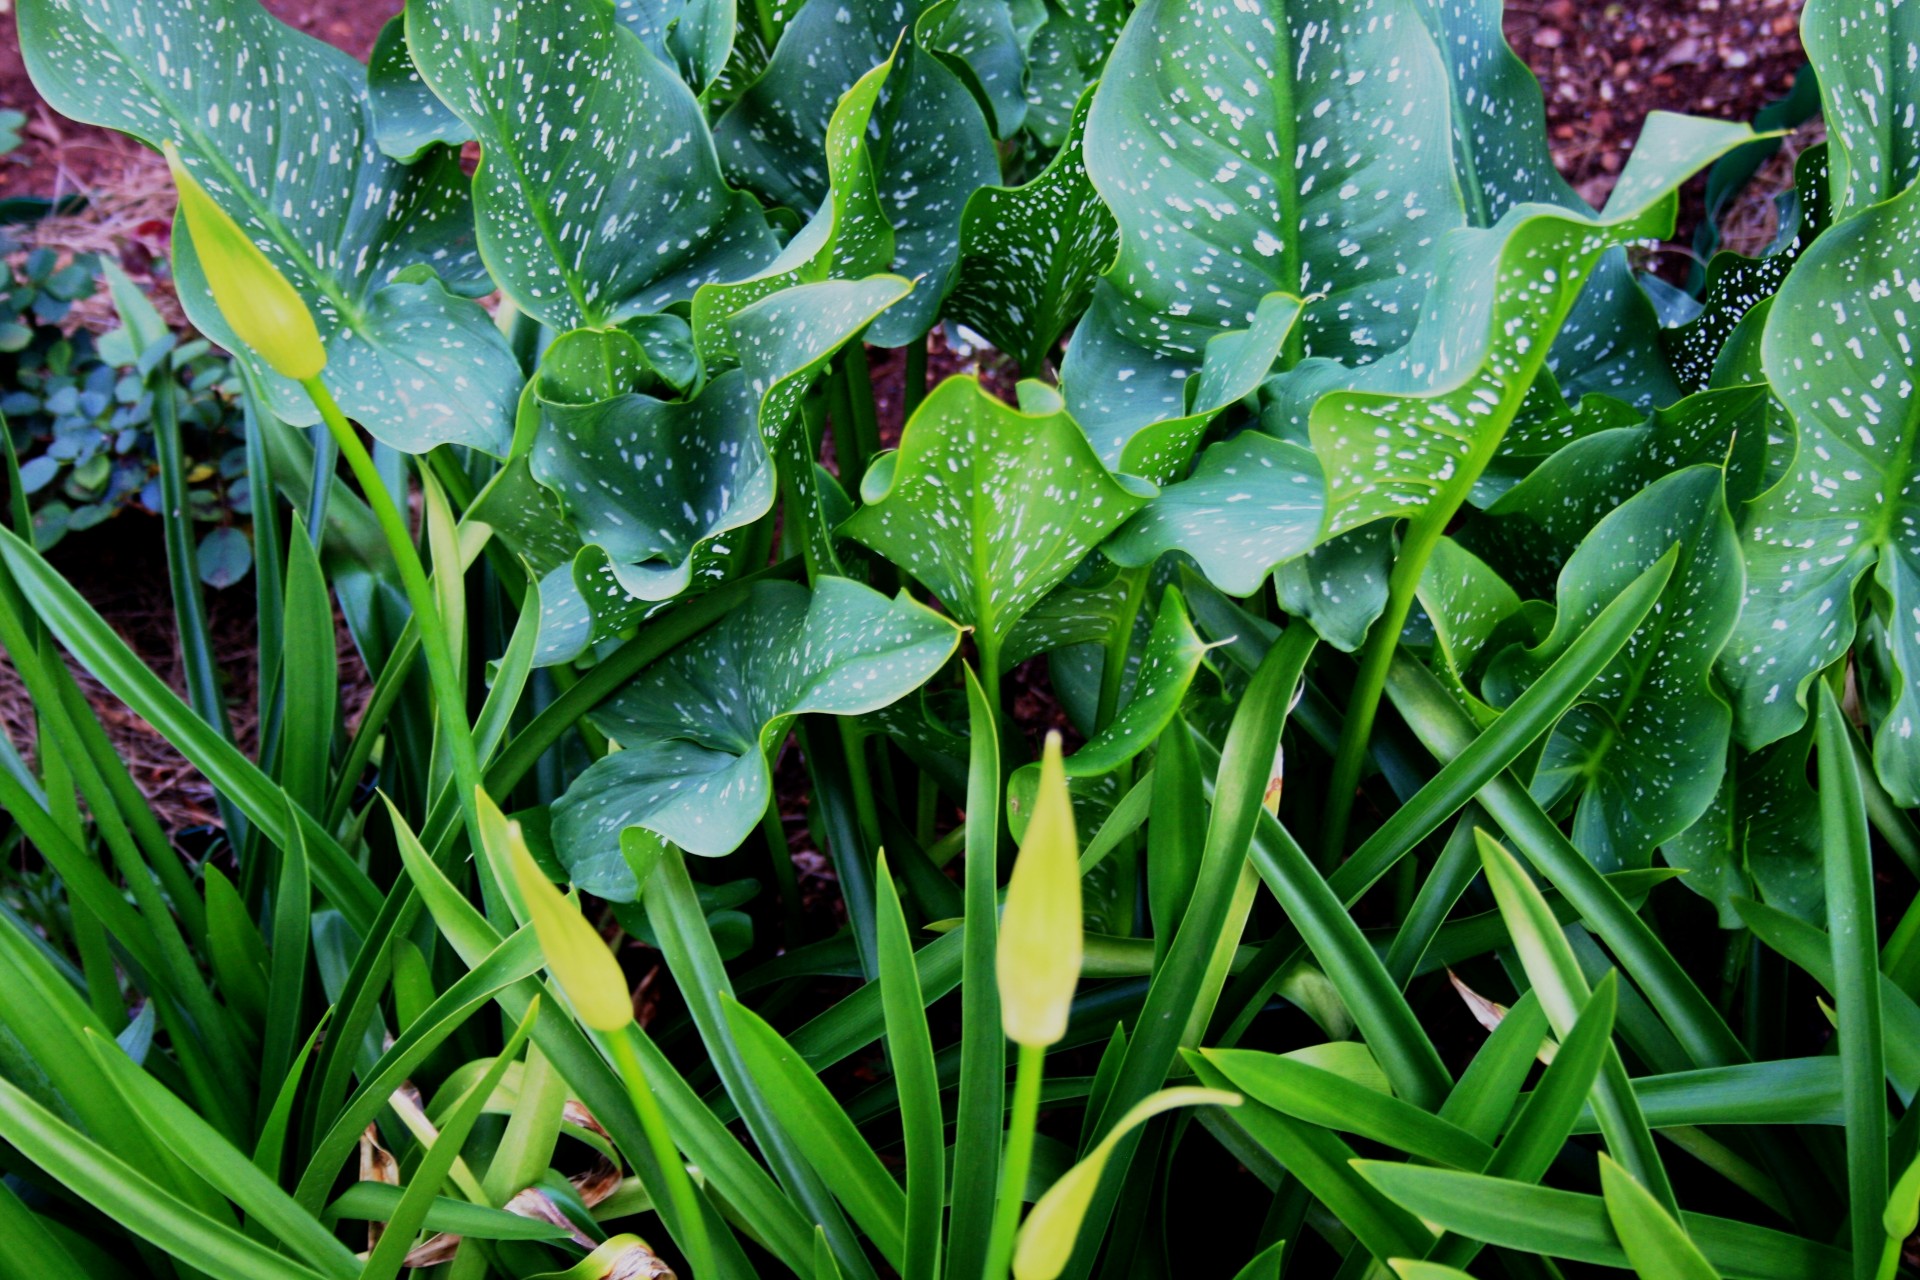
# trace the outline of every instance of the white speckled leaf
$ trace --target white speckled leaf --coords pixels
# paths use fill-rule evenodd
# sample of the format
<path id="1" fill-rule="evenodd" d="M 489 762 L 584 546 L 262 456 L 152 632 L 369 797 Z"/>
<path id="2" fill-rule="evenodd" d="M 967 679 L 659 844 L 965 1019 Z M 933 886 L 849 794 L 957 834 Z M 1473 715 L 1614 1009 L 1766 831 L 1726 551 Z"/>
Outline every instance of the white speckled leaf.
<path id="1" fill-rule="evenodd" d="M 151 144 L 174 142 L 191 172 L 308 302 L 331 357 L 323 378 L 346 412 L 394 447 L 415 453 L 449 442 L 504 453 L 520 377 L 504 340 L 478 305 L 422 278 L 434 276 L 455 290 L 484 288 L 457 161 L 445 153 L 409 169 L 376 148 L 364 69 L 346 55 L 279 23 L 251 0 L 27 0 L 19 6 L 22 45 L 36 85 L 49 102 L 69 116 L 129 133 Z M 182 234 L 175 241 L 183 302 L 196 326 L 223 345 L 236 347 Z M 318 420 L 300 388 L 263 367 L 257 370 L 281 418 L 301 425 Z"/>
<path id="2" fill-rule="evenodd" d="M 757 584 L 744 604 L 720 623 L 651 666 L 592 713 L 594 724 L 623 747 L 587 769 L 553 807 L 553 845 L 575 884 L 614 901 L 632 901 L 638 892 L 618 848 L 621 829 L 640 825 L 701 856 L 729 854 L 755 829 L 771 791 L 767 752 L 780 744 L 794 715 L 809 714 L 857 715 L 887 706 L 923 685 L 955 652 L 960 632 L 950 621 L 903 595 L 893 601 L 850 579 L 823 577 L 812 592 L 786 581 Z"/>
<path id="3" fill-rule="evenodd" d="M 382 27 L 368 61 L 369 94 L 373 110 L 377 145 L 384 153 L 406 164 L 417 160 L 436 144 L 459 146 L 473 139 L 472 131 L 441 103 L 418 74 L 406 45 L 404 14 L 397 14 Z"/>
<path id="4" fill-rule="evenodd" d="M 1680 883 L 1714 904 L 1723 930 L 1743 927 L 1733 900 L 1756 897 L 1809 923 L 1825 927 L 1825 900 L 1817 798 L 1808 781 L 1808 754 L 1813 732 L 1809 729 L 1754 754 L 1732 749 L 1713 802 L 1697 822 L 1661 847 L 1666 862 L 1687 872 Z"/>
<path id="5" fill-rule="evenodd" d="M 1480 554 L 1496 561 L 1526 588 L 1546 597 L 1567 558 L 1599 520 L 1656 479 L 1682 467 L 1700 463 L 1727 464 L 1729 502 L 1736 507 L 1777 477 L 1767 475 L 1772 398 L 1763 384 L 1703 391 L 1652 414 L 1641 424 L 1606 429 L 1585 435 L 1556 452 L 1488 508 L 1486 519 L 1476 522 L 1462 538 Z"/>
<path id="6" fill-rule="evenodd" d="M 978 187 L 999 180 L 998 161 L 984 115 L 968 90 L 938 58 L 910 46 L 890 80 L 872 146 L 878 166 L 877 189 L 896 236 L 891 271 L 918 282 L 913 296 L 875 325 L 868 341 L 895 347 L 921 336 L 935 319 L 957 260 L 959 219 L 967 197 Z M 834 107 L 862 76 L 888 59 L 904 31 L 909 33 L 926 6 L 918 0 L 808 0 L 789 21 L 769 65 L 717 123 L 714 133 L 729 175 L 770 200 L 811 215 L 826 199 L 829 176 L 824 144 Z"/>
<path id="7" fill-rule="evenodd" d="M 983 186 L 968 199 L 961 222 L 959 270 L 946 315 L 985 336 L 999 350 L 1013 356 L 1028 376 L 1041 374 L 1060 335 L 1084 310 L 1096 280 L 1111 264 L 1117 241 L 1117 226 L 1087 176 L 1083 161 L 1084 127 L 1091 95 L 1080 100 L 1066 142 L 1040 175 L 1021 187 Z"/>
<path id="8" fill-rule="evenodd" d="M 1713 667 L 1739 614 L 1744 583 L 1737 538 L 1725 504 L 1722 471 L 1715 466 L 1694 466 L 1669 475 L 1646 488 L 1594 527 L 1560 574 L 1556 627 L 1543 645 L 1531 650 L 1512 649 L 1495 660 L 1486 684 L 1491 701 L 1507 702 L 1542 672 L 1618 593 L 1678 544 L 1679 560 L 1656 608 L 1550 735 L 1532 788 L 1545 805 L 1578 794 L 1572 841 L 1602 872 L 1645 867 L 1654 848 L 1693 826 L 1713 800 L 1730 734 L 1731 712 L 1712 682 Z"/>
<path id="9" fill-rule="evenodd" d="M 703 96 L 711 92 L 727 64 L 737 33 L 735 0 L 613 0 L 618 18 L 633 31 L 654 55 L 677 70 L 687 85 Z"/>
<path id="10" fill-rule="evenodd" d="M 1509 48 L 1502 30 L 1502 0 L 1417 0 L 1416 10 L 1429 29 L 1447 67 L 1451 87 L 1450 108 L 1455 162 L 1471 225 L 1490 226 L 1515 204 L 1540 202 L 1580 208 L 1579 201 L 1552 163 L 1540 86 L 1531 71 Z"/>
<path id="11" fill-rule="evenodd" d="M 1842 219 L 1904 191 L 1920 172 L 1920 132 L 1916 131 L 1915 107 L 1920 104 L 1920 8 L 1894 0 L 1808 0 L 1801 16 L 1801 38 L 1817 76 L 1829 141 L 1832 209 Z"/>
<path id="12" fill-rule="evenodd" d="M 1182 380 L 1196 368 L 1207 336 L 1251 324 L 1258 300 L 1275 291 L 1314 298 L 1297 339 L 1298 351 L 1351 361 L 1375 357 L 1406 340 L 1431 280 L 1430 249 L 1465 218 L 1453 170 L 1445 68 L 1411 0 L 1301 0 L 1283 5 L 1262 0 L 1146 0 L 1128 20 L 1096 93 L 1085 148 L 1092 180 L 1120 222 L 1121 252 L 1075 337 L 1064 374 L 1074 412 L 1096 432 L 1178 415 Z M 1097 341 L 1110 348 L 1087 375 L 1075 376 Z"/>
<path id="13" fill-rule="evenodd" d="M 896 347 L 921 339 L 939 318 L 959 262 L 961 216 L 972 193 L 1001 179 L 998 155 L 979 104 L 941 59 L 917 50 L 910 52 L 902 84 L 886 100 L 879 193 L 895 231 L 895 256 L 891 271 L 916 281 L 914 293 L 875 322 L 868 341 L 883 347 Z"/>
<path id="14" fill-rule="evenodd" d="M 940 0 L 927 6 L 915 24 L 917 45 L 939 56 L 970 89 L 986 115 L 995 137 L 1005 139 L 1017 132 L 1024 123 L 1028 108 L 1024 87 L 1027 46 L 1034 31 L 1007 0 Z"/>
<path id="15" fill-rule="evenodd" d="M 1103 641 L 1128 615 L 1129 583 L 1103 558 L 1088 561 L 1022 616 L 1009 633 L 1002 656 L 1003 665 L 1011 667 L 1030 658 L 1073 646 Z M 1090 574 L 1086 567 L 1097 566 Z"/>
<path id="16" fill-rule="evenodd" d="M 1795 162 L 1795 188 L 1780 198 L 1780 231 L 1769 251 L 1755 258 L 1727 251 L 1714 254 L 1708 268 L 1701 312 L 1695 319 L 1661 334 L 1682 385 L 1695 390 L 1708 385 L 1721 351 L 1736 326 L 1752 307 L 1775 293 L 1798 258 L 1824 228 L 1828 220 L 1827 147 L 1823 144 L 1807 149 Z"/>
<path id="17" fill-rule="evenodd" d="M 1855 638 L 1860 578 L 1875 569 L 1900 688 L 1886 716 L 1875 728 L 1875 758 L 1882 781 L 1901 804 L 1920 803 L 1920 747 L 1913 735 L 1920 712 L 1920 642 L 1912 612 L 1920 603 L 1916 449 L 1920 444 L 1914 389 L 1912 321 L 1920 320 L 1920 188 L 1831 226 L 1806 251 L 1772 302 L 1762 340 L 1762 358 L 1774 391 L 1794 418 L 1800 445 L 1790 474 L 1749 506 L 1742 524 L 1749 596 L 1720 670 L 1733 693 L 1739 736 L 1750 749 L 1781 738 L 1803 723 L 1808 681 L 1844 654 Z"/>
<path id="18" fill-rule="evenodd" d="M 1166 487 L 1104 546 L 1107 554 L 1123 565 L 1149 565 L 1166 551 L 1182 551 L 1193 557 L 1210 582 L 1229 594 L 1243 597 L 1256 593 L 1276 567 L 1309 552 L 1319 540 L 1325 508 L 1324 481 L 1317 461 L 1308 449 L 1254 431 L 1246 431 L 1213 446 L 1202 455 L 1190 478 Z"/>
<path id="19" fill-rule="evenodd" d="M 669 401 L 629 392 L 582 404 L 541 400 L 541 425 L 530 456 L 533 476 L 553 493 L 586 546 L 574 565 L 575 583 L 595 613 L 603 592 L 622 618 L 632 615 L 632 601 L 656 602 L 676 596 L 697 582 L 709 585 L 724 577 L 729 549 L 723 537 L 771 511 L 775 487 L 772 465 L 756 425 L 755 402 L 743 373 L 734 369 L 709 382 L 692 401 Z M 596 633 L 617 629 L 610 618 Z"/>
<path id="20" fill-rule="evenodd" d="M 1214 647 L 1196 633 L 1181 593 L 1171 585 L 1165 589 L 1122 705 L 1109 725 L 1064 760 L 1068 778 L 1093 778 L 1109 774 L 1153 744 L 1178 712 L 1207 651 Z M 1030 815 L 1041 766 L 1035 762 L 1023 765 L 1013 774 L 1008 791 L 1010 808 Z"/>
<path id="21" fill-rule="evenodd" d="M 685 84 L 615 17 L 606 0 L 412 0 L 407 12 L 408 40 L 416 66 L 438 97 L 474 131 L 482 146 L 483 161 L 473 180 L 480 247 L 498 285 L 522 308 L 557 330 L 609 324 L 685 301 L 703 283 L 747 275 L 773 258 L 776 245 L 755 200 L 725 186 L 700 104 Z"/>
<path id="22" fill-rule="evenodd" d="M 1542 204 L 1516 206 L 1495 227 L 1456 230 L 1444 244 L 1441 278 L 1413 340 L 1387 360 L 1350 373 L 1320 362 L 1291 374 L 1312 387 L 1309 431 L 1328 478 L 1328 531 L 1337 533 L 1376 519 L 1416 515 L 1444 489 L 1472 483 L 1486 468 L 1543 365 L 1550 344 L 1603 251 L 1616 242 L 1670 229 L 1677 185 L 1698 168 L 1752 136 L 1748 127 L 1658 113 L 1651 117 L 1604 214 L 1594 219 Z"/>
<path id="23" fill-rule="evenodd" d="M 792 285 L 835 277 L 856 278 L 884 270 L 894 260 L 894 231 L 880 200 L 874 162 L 866 141 L 872 117 L 894 62 L 891 56 L 860 77 L 839 99 L 828 124 L 823 147 L 829 187 L 813 216 L 766 268 L 742 280 L 702 286 L 694 295 L 692 314 L 696 341 L 709 358 L 726 344 L 725 321 L 750 304 Z"/>
<path id="24" fill-rule="evenodd" d="M 861 280 L 832 280 L 789 287 L 745 308 L 728 320 L 729 350 L 736 356 L 759 405 L 757 422 L 764 441 L 779 467 L 785 468 L 802 506 L 806 537 L 813 540 L 816 563 L 829 568 L 837 564 L 815 462 L 807 435 L 799 421 L 799 406 L 809 386 L 846 342 L 855 341 L 884 312 L 909 294 L 911 284 L 896 276 L 880 275 Z"/>
<path id="25" fill-rule="evenodd" d="M 1129 0 L 1044 0 L 1042 23 L 1032 36 L 1028 50 L 1026 94 L 1029 108 L 1024 127 L 1045 146 L 1058 147 L 1065 142 L 1075 105 L 1100 74 L 1130 10 Z"/>
<path id="26" fill-rule="evenodd" d="M 876 457 L 861 486 L 864 505 L 841 530 L 881 553 L 931 590 L 957 619 L 976 629 L 976 641 L 992 660 L 1004 661 L 1005 641 L 1022 616 L 1068 576 L 1086 553 L 1143 504 L 1153 487 L 1108 473 L 1073 420 L 1062 410 L 1029 414 L 995 399 L 972 377 L 953 377 L 936 387 L 906 425 L 899 450 Z"/>
<path id="27" fill-rule="evenodd" d="M 1385 521 L 1346 532 L 1317 543 L 1307 554 L 1286 561 L 1273 573 L 1277 598 L 1286 613 L 1308 621 L 1325 642 L 1345 652 L 1356 652 L 1364 642 L 1369 629 L 1385 608 L 1394 552 L 1393 526 Z"/>

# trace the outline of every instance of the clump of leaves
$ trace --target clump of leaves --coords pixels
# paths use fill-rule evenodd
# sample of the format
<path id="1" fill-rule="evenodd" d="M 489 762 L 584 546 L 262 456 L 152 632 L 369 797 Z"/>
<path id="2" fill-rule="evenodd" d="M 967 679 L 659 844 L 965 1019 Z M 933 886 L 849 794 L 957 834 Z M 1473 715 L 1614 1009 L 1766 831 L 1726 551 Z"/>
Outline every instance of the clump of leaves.
<path id="1" fill-rule="evenodd" d="M 32 546 L 21 498 L 0 538 L 0 639 L 33 701 L 35 754 L 0 758 L 15 914 L 0 914 L 0 1134 L 12 1152 L 0 1263 L 41 1275 L 607 1276 L 1087 1280 L 1096 1275 L 1539 1276 L 1571 1263 L 1667 1277 L 1893 1277 L 1912 1221 L 1920 1031 L 1920 768 L 1913 756 L 1913 309 L 1920 292 L 1913 13 L 1816 0 L 1803 18 L 1832 141 L 1802 163 L 1792 229 L 1759 261 L 1718 260 L 1686 303 L 1636 277 L 1628 247 L 1672 234 L 1681 184 L 1763 142 L 1748 126 L 1657 112 L 1599 211 L 1552 170 L 1537 85 L 1503 42 L 1497 4 L 1305 0 L 675 2 L 408 0 L 365 69 L 239 0 L 20 0 L 23 50 L 50 101 L 168 152 L 183 199 L 175 265 L 188 315 L 237 359 L 258 555 L 260 753 L 242 754 L 208 657 L 184 468 L 159 469 L 187 694 L 153 675 Z M 199 866 L 181 859 L 85 709 L 61 650 L 161 731 L 216 788 L 229 847 Z M 928 386 L 929 332 L 946 323 L 987 337 L 1025 374 L 1008 403 L 967 373 Z M 187 394 L 157 333 L 128 320 L 155 423 L 177 421 Z M 337 607 L 376 682 L 358 718 L 343 715 L 331 634 Z M 1035 748 L 1018 693 L 1043 680 L 1081 745 Z M 879 414 L 876 361 L 903 368 L 898 446 Z"/>

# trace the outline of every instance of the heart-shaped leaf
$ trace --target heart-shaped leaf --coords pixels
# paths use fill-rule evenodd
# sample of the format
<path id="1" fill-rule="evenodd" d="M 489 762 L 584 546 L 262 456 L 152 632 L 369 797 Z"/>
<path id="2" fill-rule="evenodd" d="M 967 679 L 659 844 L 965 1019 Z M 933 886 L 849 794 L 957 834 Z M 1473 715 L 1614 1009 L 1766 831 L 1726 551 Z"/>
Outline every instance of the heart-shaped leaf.
<path id="1" fill-rule="evenodd" d="M 1875 609 L 1885 610 L 1891 705 L 1874 729 L 1875 759 L 1881 781 L 1903 806 L 1920 802 L 1920 744 L 1912 734 L 1920 713 L 1920 643 L 1911 620 L 1920 600 L 1920 549 L 1914 543 L 1916 452 L 1909 326 L 1920 300 L 1920 245 L 1911 228 L 1920 212 L 1920 189 L 1856 214 L 1822 234 L 1804 254 L 1772 302 L 1762 338 L 1762 357 L 1775 394 L 1785 404 L 1799 433 L 1799 448 L 1790 475 L 1754 500 L 1745 513 L 1742 545 L 1748 576 L 1747 600 L 1720 669 L 1733 693 L 1739 739 L 1751 749 L 1779 739 L 1804 723 L 1807 683 L 1853 644 L 1857 619 L 1856 586 L 1869 569 L 1876 569 Z"/>
<path id="2" fill-rule="evenodd" d="M 776 244 L 754 199 L 726 187 L 699 102 L 685 84 L 598 0 L 500 4 L 493 0 L 412 0 L 407 11 L 408 43 L 420 73 L 437 95 L 478 137 L 484 158 L 473 180 L 481 251 L 498 285 L 523 309 L 557 330 L 612 324 L 689 299 L 700 284 L 746 275 L 773 258 Z"/>
<path id="3" fill-rule="evenodd" d="M 732 852 L 755 828 L 772 792 L 767 753 L 780 745 L 794 716 L 809 713 L 855 715 L 885 707 L 924 684 L 956 650 L 960 633 L 951 622 L 904 595 L 893 601 L 851 580 L 826 577 L 811 591 L 789 582 L 761 582 L 728 618 L 653 665 L 592 713 L 593 722 L 622 748 L 588 768 L 553 807 L 553 845 L 573 881 L 586 891 L 616 901 L 633 901 L 639 889 L 620 851 L 620 832 L 628 826 L 643 826 L 692 853 L 711 856 Z"/>
<path id="4" fill-rule="evenodd" d="M 1054 404 L 1031 413 L 1001 403 L 971 377 L 954 377 L 937 386 L 906 425 L 900 449 L 875 458 L 862 485 L 863 506 L 842 528 L 845 533 L 885 555 L 932 591 L 955 617 L 973 628 L 985 661 L 1004 664 L 1006 640 L 1023 615 L 1066 578 L 1089 550 L 1143 504 L 1153 487 L 1108 473 L 1072 418 Z"/>
<path id="5" fill-rule="evenodd" d="M 156 147 L 171 141 L 194 178 L 238 224 L 307 302 L 330 355 L 323 379 L 345 412 L 395 448 L 418 453 L 449 442 L 505 453 L 520 375 L 502 336 L 479 305 L 446 290 L 485 291 L 457 160 L 444 151 L 409 169 L 377 149 L 364 69 L 349 57 L 278 22 L 256 4 L 183 5 L 167 0 L 85 5 L 80 13 L 59 0 L 27 0 L 18 7 L 22 45 L 37 88 L 65 115 L 129 133 Z M 186 235 L 176 237 L 176 270 L 183 302 L 197 328 L 232 350 L 240 346 L 212 301 Z M 299 425 L 318 420 L 300 387 L 262 367 L 255 369 L 279 418 Z M 271 79 L 272 97 L 243 103 L 232 92 L 237 67 Z"/>
<path id="6" fill-rule="evenodd" d="M 1044 146 L 1057 147 L 1065 144 L 1075 106 L 1098 77 L 1118 37 L 1131 7 L 1127 0 L 1043 0 L 1039 6 L 1043 17 L 1029 44 L 1025 93 L 1029 108 L 1024 127 Z"/>
<path id="7" fill-rule="evenodd" d="M 1738 542 L 1724 500 L 1722 471 L 1714 466 L 1694 466 L 1657 480 L 1599 523 L 1569 559 L 1560 577 L 1557 625 L 1543 646 L 1501 655 L 1488 675 L 1488 692 L 1503 705 L 1540 674 L 1619 592 L 1678 544 L 1679 560 L 1657 608 L 1549 737 L 1533 787 L 1544 805 L 1577 792 L 1573 842 L 1602 872 L 1645 867 L 1653 848 L 1693 826 L 1713 800 L 1719 776 L 1697 762 L 1722 758 L 1730 736 L 1730 709 L 1711 681 L 1713 666 L 1739 613 L 1744 584 Z"/>
<path id="8" fill-rule="evenodd" d="M 1274 291 L 1313 298 L 1292 352 L 1363 361 L 1403 343 L 1432 279 L 1429 251 L 1448 230 L 1465 222 L 1452 165 L 1447 72 L 1412 0 L 1376 0 L 1360 9 L 1336 0 L 1280 4 L 1265 0 L 1222 7 L 1199 0 L 1148 0 L 1133 12 L 1108 63 L 1089 116 L 1086 150 L 1091 179 L 1119 220 L 1121 248 L 1069 350 L 1064 376 L 1073 410 L 1094 432 L 1121 431 L 1182 413 L 1184 379 L 1198 367 L 1207 337 L 1252 323 L 1259 300 Z"/>

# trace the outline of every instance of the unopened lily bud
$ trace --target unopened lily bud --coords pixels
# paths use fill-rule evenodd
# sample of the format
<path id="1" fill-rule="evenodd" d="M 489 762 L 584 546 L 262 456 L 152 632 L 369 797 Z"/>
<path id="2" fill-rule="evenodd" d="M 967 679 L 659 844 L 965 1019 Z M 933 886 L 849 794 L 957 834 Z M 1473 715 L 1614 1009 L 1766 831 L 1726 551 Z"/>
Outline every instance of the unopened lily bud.
<path id="1" fill-rule="evenodd" d="M 1047 1046 L 1065 1036 L 1070 1006 L 1082 965 L 1083 950 L 1081 893 L 1076 830 L 1058 733 L 1050 733 L 1045 745 L 1036 797 L 1024 840 L 1008 882 L 997 947 L 997 976 L 1004 1032 L 1011 1041 L 1028 1046 Z"/>
<path id="2" fill-rule="evenodd" d="M 631 994 L 620 966 L 602 938 L 571 901 L 547 879 L 529 853 L 518 823 L 508 827 L 508 843 L 516 882 L 550 970 L 582 1022 L 595 1031 L 612 1032 L 625 1028 L 632 1018 Z"/>
<path id="3" fill-rule="evenodd" d="M 179 195 L 179 206 L 204 273 L 222 315 L 240 342 L 284 376 L 299 382 L 318 376 L 328 360 L 312 316 L 304 300 L 246 233 L 187 170 L 174 146 L 168 142 L 163 148 Z"/>

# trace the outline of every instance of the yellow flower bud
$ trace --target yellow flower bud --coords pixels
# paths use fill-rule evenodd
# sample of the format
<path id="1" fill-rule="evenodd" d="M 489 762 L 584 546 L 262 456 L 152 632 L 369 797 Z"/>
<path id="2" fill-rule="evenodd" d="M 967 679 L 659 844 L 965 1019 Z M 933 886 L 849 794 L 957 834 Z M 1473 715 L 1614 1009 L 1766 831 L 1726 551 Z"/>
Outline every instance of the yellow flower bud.
<path id="1" fill-rule="evenodd" d="M 1028 1046 L 1046 1046 L 1059 1041 L 1066 1031 L 1069 1009 L 1081 969 L 1083 948 L 1081 894 L 1076 830 L 1058 734 L 1049 733 L 1044 750 L 1037 793 L 1023 843 L 1008 882 L 997 947 L 997 976 L 1004 1032 L 1011 1041 Z"/>
<path id="2" fill-rule="evenodd" d="M 533 924 L 550 971 L 582 1022 L 595 1031 L 612 1032 L 624 1029 L 632 1018 L 631 994 L 620 966 L 604 941 L 572 902 L 548 880 L 533 860 L 517 822 L 507 826 L 507 840 L 515 878 L 527 915 Z"/>
<path id="3" fill-rule="evenodd" d="M 303 299 L 227 212 L 221 208 L 187 170 L 172 143 L 163 146 L 179 196 L 179 205 L 193 246 L 220 311 L 238 339 L 281 375 L 300 382 L 319 375 L 328 358 L 311 314 Z"/>
<path id="4" fill-rule="evenodd" d="M 1012 1266 L 1015 1280 L 1055 1280 L 1067 1265 L 1086 1214 L 1112 1151 L 1127 1133 L 1154 1116 L 1181 1106 L 1238 1106 L 1242 1100 L 1239 1094 L 1209 1088 L 1175 1087 L 1152 1094 L 1132 1107 L 1112 1128 L 1095 1149 L 1058 1179 L 1034 1206 L 1022 1228 Z"/>

